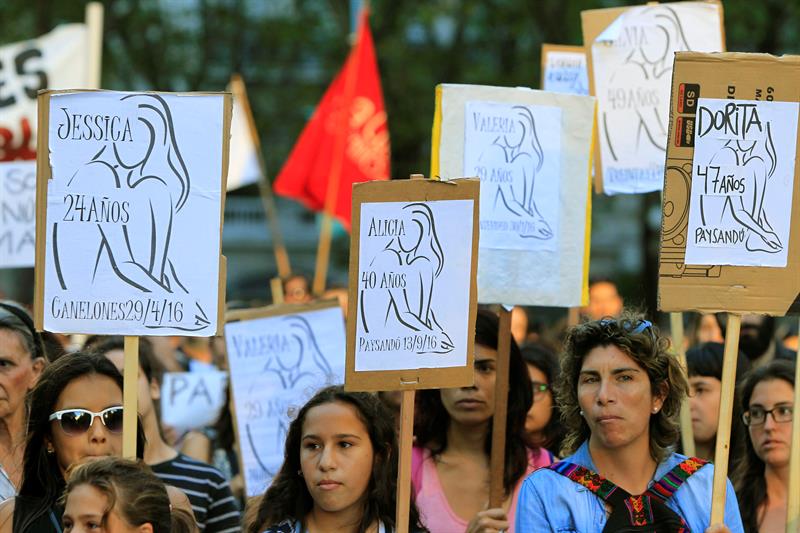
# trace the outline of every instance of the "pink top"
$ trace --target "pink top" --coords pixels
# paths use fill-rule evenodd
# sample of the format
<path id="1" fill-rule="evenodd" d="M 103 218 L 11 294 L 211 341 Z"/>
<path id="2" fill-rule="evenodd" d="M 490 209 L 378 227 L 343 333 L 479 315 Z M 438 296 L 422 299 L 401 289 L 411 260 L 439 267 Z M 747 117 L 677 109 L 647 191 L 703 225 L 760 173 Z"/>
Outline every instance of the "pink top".
<path id="1" fill-rule="evenodd" d="M 444 493 L 432 455 L 428 449 L 415 446 L 412 455 L 412 489 L 422 522 L 431 533 L 453 533 L 466 531 L 469 522 L 457 516 L 451 508 Z M 537 469 L 548 465 L 553 462 L 552 454 L 543 448 L 536 451 L 528 449 L 529 464 L 525 473 L 516 484 L 512 496 L 511 504 L 507 514 L 510 524 L 509 533 L 514 532 L 516 506 L 520 487 L 525 477 Z"/>

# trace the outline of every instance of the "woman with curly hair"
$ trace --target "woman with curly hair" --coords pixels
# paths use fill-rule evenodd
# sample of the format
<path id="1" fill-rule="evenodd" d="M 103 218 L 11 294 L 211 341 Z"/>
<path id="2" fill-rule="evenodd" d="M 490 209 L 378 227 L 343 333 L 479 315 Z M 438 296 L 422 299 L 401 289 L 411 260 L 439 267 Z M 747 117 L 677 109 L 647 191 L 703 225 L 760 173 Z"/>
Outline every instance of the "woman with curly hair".
<path id="1" fill-rule="evenodd" d="M 396 492 L 398 445 L 392 416 L 376 396 L 368 393 L 345 392 L 340 385 L 321 389 L 300 410 L 288 430 L 285 447 L 284 464 L 263 497 L 249 508 L 245 521 L 247 533 L 318 533 L 324 531 L 338 531 L 342 533 L 390 533 L 395 527 Z M 419 529 L 417 512 L 412 502 L 409 520 L 412 530 Z"/>
<path id="2" fill-rule="evenodd" d="M 523 482 L 517 514 L 517 531 L 579 531 L 583 533 L 628 531 L 669 532 L 692 531 L 743 532 L 735 493 L 728 482 L 723 525 L 709 526 L 713 466 L 698 458 L 687 458 L 672 452 L 679 436 L 679 410 L 688 388 L 686 377 L 676 359 L 668 352 L 669 343 L 650 322 L 625 312 L 619 319 L 605 319 L 580 325 L 569 331 L 562 360 L 562 373 L 557 392 L 566 432 L 562 453 L 569 456 L 565 460 L 535 472 Z"/>
<path id="3" fill-rule="evenodd" d="M 490 477 L 490 458 L 496 377 L 499 319 L 492 311 L 478 310 L 475 327 L 474 386 L 422 391 L 418 394 L 418 408 L 415 423 L 416 445 L 412 452 L 412 491 L 424 524 L 433 533 L 467 532 L 472 533 L 494 533 L 499 530 L 513 531 L 519 488 L 524 477 L 535 469 L 551 464 L 553 458 L 543 447 L 528 448 L 525 443 L 525 421 L 532 402 L 531 383 L 519 349 L 512 337 L 509 361 L 505 456 L 503 478 L 505 500 L 500 507 L 488 509 Z M 516 529 L 520 532 L 533 531 L 528 529 Z"/>

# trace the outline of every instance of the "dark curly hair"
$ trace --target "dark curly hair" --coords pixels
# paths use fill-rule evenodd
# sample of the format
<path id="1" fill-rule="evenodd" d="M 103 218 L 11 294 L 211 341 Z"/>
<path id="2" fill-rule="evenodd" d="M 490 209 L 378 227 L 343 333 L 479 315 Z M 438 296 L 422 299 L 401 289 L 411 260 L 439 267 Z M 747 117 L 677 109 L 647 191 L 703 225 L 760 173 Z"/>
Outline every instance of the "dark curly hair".
<path id="1" fill-rule="evenodd" d="M 361 522 L 358 527 L 359 533 L 363 533 L 376 521 L 383 523 L 389 532 L 395 528 L 396 493 L 398 448 L 393 416 L 376 396 L 370 393 L 344 391 L 343 386 L 332 386 L 320 390 L 304 405 L 290 425 L 286 437 L 283 465 L 264 495 L 248 507 L 245 519 L 245 532 L 258 533 L 269 527 L 274 526 L 286 520 L 304 520 L 313 507 L 313 500 L 304 480 L 297 472 L 301 470 L 300 455 L 303 425 L 308 412 L 313 408 L 324 404 L 338 402 L 353 406 L 368 431 L 375 458 Z M 411 502 L 409 523 L 413 529 L 422 529 L 415 505 Z"/>
<path id="2" fill-rule="evenodd" d="M 507 408 L 505 464 L 503 483 L 506 494 L 510 494 L 517 482 L 524 474 L 528 465 L 527 449 L 525 442 L 525 421 L 532 402 L 532 390 L 528 372 L 516 342 L 512 337 L 509 361 L 509 380 Z M 433 455 L 441 454 L 447 447 L 447 433 L 450 417 L 442 402 L 440 390 L 421 390 L 417 395 L 418 407 L 416 412 L 415 429 L 416 443 L 429 449 Z M 477 312 L 474 343 L 496 350 L 498 345 L 499 318 L 494 312 L 482 309 Z M 492 432 L 490 425 L 486 437 L 484 449 L 488 458 L 491 452 Z"/>
<path id="3" fill-rule="evenodd" d="M 748 434 L 746 438 L 746 453 L 739 457 L 738 465 L 732 476 L 736 494 L 739 503 L 743 525 L 746 531 L 758 531 L 760 523 L 763 519 L 763 506 L 767 501 L 768 497 L 765 476 L 765 464 L 757 455 L 751 439 Z M 756 386 L 763 381 L 782 380 L 795 388 L 795 363 L 790 361 L 776 359 L 765 365 L 757 368 L 746 375 L 741 386 L 741 411 L 748 411 L 751 398 Z"/>
<path id="4" fill-rule="evenodd" d="M 566 434 L 561 452 L 564 456 L 571 455 L 591 434 L 590 429 L 580 412 L 577 387 L 579 375 L 585 358 L 591 350 L 598 347 L 615 346 L 634 360 L 648 375 L 653 395 L 664 395 L 664 401 L 661 409 L 650 417 L 650 455 L 657 462 L 661 462 L 676 444 L 680 435 L 679 415 L 682 401 L 688 393 L 688 383 L 684 372 L 677 360 L 669 351 L 670 345 L 668 338 L 661 336 L 656 326 L 645 322 L 642 316 L 626 311 L 618 318 L 610 318 L 585 323 L 570 329 L 566 340 L 561 366 L 561 380 L 557 385 L 556 396 L 562 412 L 562 419 L 566 428 Z"/>

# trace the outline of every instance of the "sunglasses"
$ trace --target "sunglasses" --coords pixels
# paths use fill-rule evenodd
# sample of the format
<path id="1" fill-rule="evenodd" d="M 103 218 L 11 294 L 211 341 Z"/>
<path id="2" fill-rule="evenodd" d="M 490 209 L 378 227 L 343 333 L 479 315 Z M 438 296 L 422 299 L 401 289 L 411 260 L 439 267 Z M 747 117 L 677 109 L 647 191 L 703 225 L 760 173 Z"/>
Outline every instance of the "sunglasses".
<path id="1" fill-rule="evenodd" d="M 95 412 L 84 409 L 66 409 L 52 413 L 49 417 L 49 421 L 58 420 L 61 428 L 64 433 L 68 435 L 75 436 L 80 435 L 88 431 L 91 427 L 95 418 L 99 418 L 107 430 L 112 433 L 121 433 L 123 426 L 123 406 L 113 406 L 99 412 Z"/>

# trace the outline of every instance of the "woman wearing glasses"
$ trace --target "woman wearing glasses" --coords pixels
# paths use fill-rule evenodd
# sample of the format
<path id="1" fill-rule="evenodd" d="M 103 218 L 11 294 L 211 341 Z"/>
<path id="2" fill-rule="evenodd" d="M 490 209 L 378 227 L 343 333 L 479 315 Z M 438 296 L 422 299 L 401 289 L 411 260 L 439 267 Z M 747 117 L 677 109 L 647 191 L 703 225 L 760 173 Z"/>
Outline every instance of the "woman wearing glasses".
<path id="1" fill-rule="evenodd" d="M 536 471 L 522 483 L 517 512 L 517 531 L 603 533 L 623 531 L 694 532 L 743 532 L 733 487 L 728 487 L 723 525 L 709 526 L 713 467 L 702 460 L 681 456 L 672 452 L 679 435 L 679 409 L 688 389 L 686 378 L 676 359 L 668 351 L 670 342 L 659 334 L 651 323 L 636 316 L 624 314 L 621 318 L 590 322 L 573 328 L 568 335 L 562 360 L 562 374 L 556 390 L 567 432 L 563 451 L 573 454 L 563 461 Z"/>
<path id="2" fill-rule="evenodd" d="M 89 457 L 120 456 L 122 449 L 122 377 L 113 364 L 101 355 L 77 353 L 63 356 L 44 370 L 30 396 L 30 412 L 21 486 L 18 495 L 0 505 L 0 532 L 27 533 L 61 532 L 61 519 L 63 510 L 57 502 L 65 487 L 64 474 L 70 466 Z M 141 431 L 139 437 L 139 450 L 143 444 Z"/>
<path id="3" fill-rule="evenodd" d="M 562 426 L 560 420 L 560 410 L 553 397 L 552 388 L 553 384 L 557 382 L 559 373 L 558 360 L 552 351 L 540 343 L 531 343 L 522 348 L 521 352 L 530 377 L 533 394 L 533 402 L 526 419 L 525 426 L 526 439 L 528 446 L 534 449 L 540 448 L 551 456 L 559 453 L 563 436 Z"/>
<path id="4" fill-rule="evenodd" d="M 793 362 L 782 360 L 775 360 L 749 373 L 742 386 L 742 404 L 745 410 L 742 418 L 749 431 L 744 459 L 734 477 L 744 524 L 747 532 L 761 532 L 784 531 L 786 526 L 787 506 L 787 497 L 790 469 L 790 454 L 793 410 L 795 369 Z"/>

